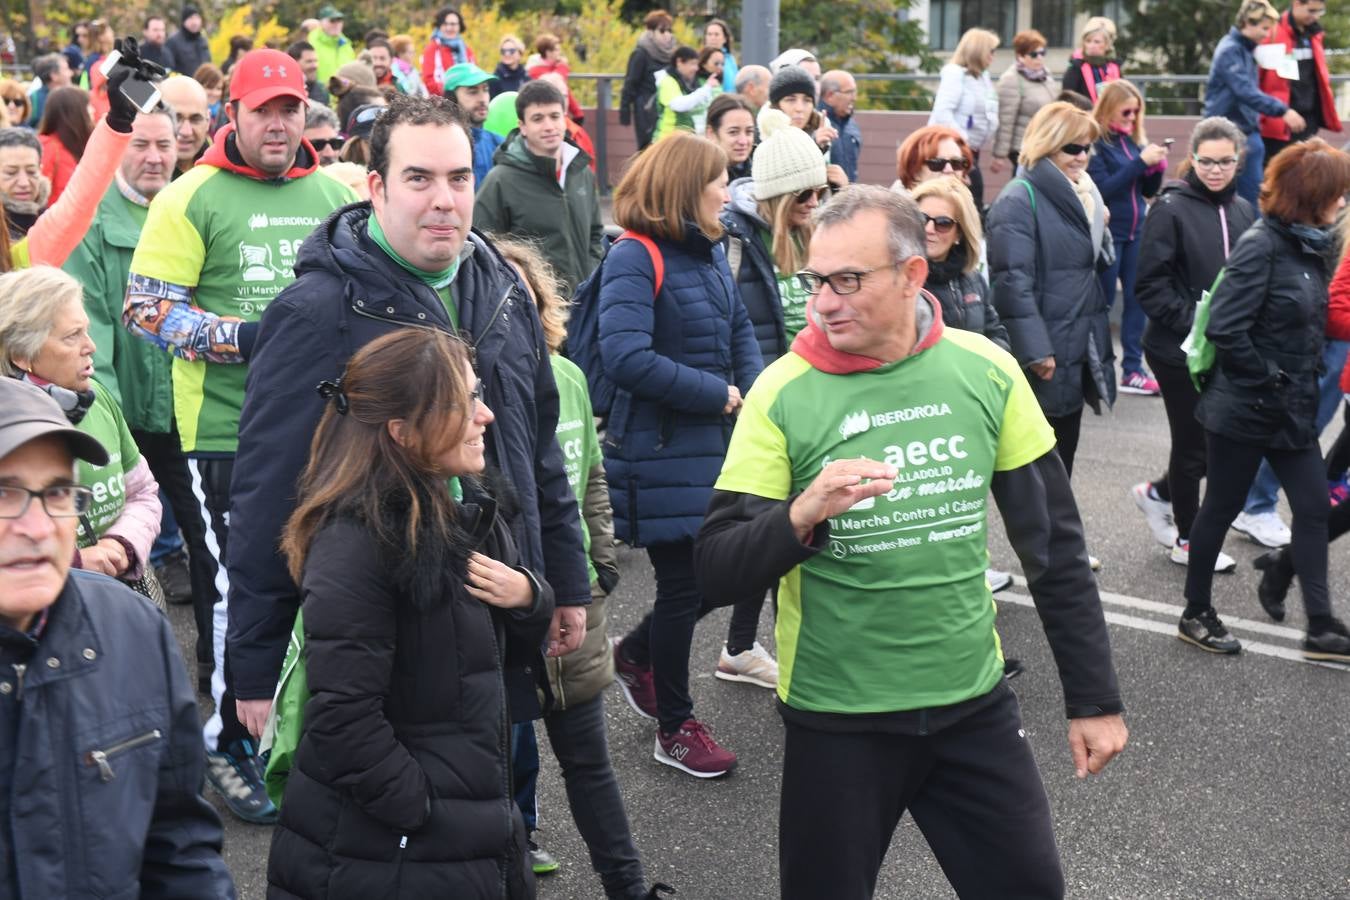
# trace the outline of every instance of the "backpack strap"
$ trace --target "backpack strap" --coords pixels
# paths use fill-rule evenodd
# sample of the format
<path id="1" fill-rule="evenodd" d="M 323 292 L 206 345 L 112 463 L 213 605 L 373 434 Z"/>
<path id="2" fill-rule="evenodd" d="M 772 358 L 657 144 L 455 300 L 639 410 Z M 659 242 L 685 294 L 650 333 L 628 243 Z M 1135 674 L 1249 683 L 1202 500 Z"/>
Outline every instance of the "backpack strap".
<path id="1" fill-rule="evenodd" d="M 632 239 L 643 245 L 649 255 L 654 271 L 654 296 L 660 293 L 663 285 L 664 275 L 664 263 L 663 256 L 659 248 L 651 237 L 626 229 L 615 242 L 626 239 Z"/>
<path id="2" fill-rule="evenodd" d="M 1014 179 L 1018 183 L 1022 184 L 1025 188 L 1029 196 L 1032 214 L 1035 216 L 1036 210 L 1036 195 L 1030 182 L 1024 178 Z"/>

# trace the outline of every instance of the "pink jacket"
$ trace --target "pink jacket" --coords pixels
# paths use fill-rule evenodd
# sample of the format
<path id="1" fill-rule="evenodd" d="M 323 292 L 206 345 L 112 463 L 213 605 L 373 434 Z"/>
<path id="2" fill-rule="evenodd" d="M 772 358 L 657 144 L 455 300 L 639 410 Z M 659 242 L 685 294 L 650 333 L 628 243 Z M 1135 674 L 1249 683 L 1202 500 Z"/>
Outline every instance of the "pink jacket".
<path id="1" fill-rule="evenodd" d="M 125 504 L 121 514 L 100 537 L 118 538 L 130 549 L 130 567 L 120 578 L 133 582 L 142 576 L 153 544 L 160 531 L 162 507 L 158 495 L 159 488 L 143 455 L 132 469 L 124 473 Z M 77 550 L 75 566 L 83 567 Z"/>

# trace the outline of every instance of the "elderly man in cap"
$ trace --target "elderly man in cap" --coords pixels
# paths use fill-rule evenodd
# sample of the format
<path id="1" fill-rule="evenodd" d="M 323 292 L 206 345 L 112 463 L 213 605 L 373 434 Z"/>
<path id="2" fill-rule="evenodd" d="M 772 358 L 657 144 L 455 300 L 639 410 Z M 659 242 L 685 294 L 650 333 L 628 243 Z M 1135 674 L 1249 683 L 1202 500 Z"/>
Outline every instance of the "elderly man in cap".
<path id="1" fill-rule="evenodd" d="M 444 95 L 458 104 L 469 123 L 473 148 L 473 164 L 475 183 L 481 186 L 493 164 L 494 154 L 504 141 L 502 136 L 486 130 L 483 126 L 487 118 L 491 96 L 489 82 L 496 80 L 496 76 L 489 74 L 473 63 L 461 63 L 453 66 L 446 72 L 444 80 Z"/>
<path id="2" fill-rule="evenodd" d="M 356 55 L 353 43 L 343 34 L 345 15 L 331 4 L 326 4 L 319 9 L 320 28 L 308 34 L 308 42 L 313 46 L 318 58 L 316 77 L 319 84 L 327 84 L 328 80 L 343 65 L 354 60 Z"/>
<path id="3" fill-rule="evenodd" d="M 94 438 L 71 427 L 57 403 L 42 390 L 14 379 L 0 378 L 0 818 L 0 896 L 22 900 L 83 896 L 234 898 L 233 883 L 220 855 L 222 831 L 218 817 L 198 792 L 203 764 L 197 748 L 198 709 L 169 621 L 146 599 L 112 578 L 71 569 L 80 514 L 91 505 L 92 492 L 75 481 L 75 459 L 104 464 L 109 454 Z"/>
<path id="4" fill-rule="evenodd" d="M 230 488 L 248 360 L 263 310 L 293 279 L 293 267 L 302 242 L 335 209 L 355 199 L 355 194 L 335 180 L 319 175 L 316 150 L 302 138 L 307 101 L 302 70 L 292 58 L 278 50 L 262 49 L 246 53 L 232 71 L 228 110 L 231 120 L 195 167 L 159 193 L 151 205 L 131 264 L 123 321 L 131 331 L 174 355 L 175 416 L 217 570 L 213 630 L 215 672 L 211 688 L 217 711 L 205 728 L 209 779 L 234 814 L 248 822 L 274 822 L 276 811 L 262 787 L 262 769 L 248 732 L 238 720 L 224 648 L 229 580 L 225 568 L 229 531 Z"/>

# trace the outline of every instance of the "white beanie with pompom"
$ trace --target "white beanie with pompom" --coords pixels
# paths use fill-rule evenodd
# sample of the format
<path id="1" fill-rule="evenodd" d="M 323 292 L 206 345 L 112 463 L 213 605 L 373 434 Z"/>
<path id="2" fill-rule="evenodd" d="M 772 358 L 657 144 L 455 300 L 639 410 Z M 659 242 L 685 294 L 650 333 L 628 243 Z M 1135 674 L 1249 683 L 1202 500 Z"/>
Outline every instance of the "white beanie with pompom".
<path id="1" fill-rule="evenodd" d="M 785 113 L 771 107 L 766 107 L 759 112 L 758 125 L 763 142 L 755 149 L 752 164 L 753 195 L 756 200 L 768 200 L 784 195 L 827 185 L 826 164 L 822 152 L 810 135 L 793 125 Z"/>

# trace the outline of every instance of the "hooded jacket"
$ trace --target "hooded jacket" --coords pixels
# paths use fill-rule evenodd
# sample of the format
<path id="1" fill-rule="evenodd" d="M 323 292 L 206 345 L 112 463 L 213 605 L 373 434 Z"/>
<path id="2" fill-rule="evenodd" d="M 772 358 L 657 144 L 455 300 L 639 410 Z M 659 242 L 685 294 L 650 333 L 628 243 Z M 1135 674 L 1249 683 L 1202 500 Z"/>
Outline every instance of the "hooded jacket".
<path id="1" fill-rule="evenodd" d="M 1216 47 L 1206 86 L 1203 115 L 1227 117 L 1248 136 L 1258 130 L 1261 116 L 1282 117 L 1289 107 L 1286 103 L 1262 91 L 1259 86 L 1259 68 L 1254 55 L 1256 44 L 1242 34 L 1238 27 L 1232 27 Z"/>
<path id="2" fill-rule="evenodd" d="M 1041 159 L 1022 175 L 1032 185 L 1030 193 L 1020 177 L 1006 185 L 990 209 L 987 225 L 990 277 L 995 306 L 1009 335 L 1013 355 L 1023 367 L 1053 355 L 1057 365 L 1050 381 L 1031 376 L 1030 383 L 1047 417 L 1062 417 L 1079 411 L 1086 400 L 1099 414 L 1102 401 L 1111 406 L 1115 398 L 1114 357 L 1106 305 L 1098 277 L 1104 221 L 1101 201 L 1098 197 L 1094 221 L 1090 223 L 1069 179 L 1048 159 Z"/>
<path id="3" fill-rule="evenodd" d="M 370 526 L 356 519 L 338 519 L 313 536 L 303 575 L 306 674 L 311 696 L 268 860 L 268 897 L 274 900 L 455 897 L 469 900 L 534 897 L 523 822 L 510 790 L 510 721 L 502 671 L 507 640 L 540 647 L 554 606 L 548 586 L 527 574 L 535 593 L 529 607 L 501 610 L 470 596 L 465 588 L 467 554 L 471 549 L 514 567 L 518 561 L 510 536 L 491 499 L 469 500 L 459 508 L 464 545 L 401 559 L 379 542 Z M 409 591 L 409 583 L 437 584 L 441 589 L 422 602 Z"/>
<path id="4" fill-rule="evenodd" d="M 599 290 L 599 350 L 606 374 L 616 387 L 603 448 L 615 519 L 615 536 L 634 547 L 691 540 L 699 528 L 734 425 L 734 418 L 723 414 L 731 383 L 745 395 L 763 366 L 751 322 L 733 284 L 722 247 L 706 238 L 693 224 L 687 224 L 682 241 L 654 238 L 664 260 L 664 281 L 659 295 L 653 296 L 654 274 L 647 250 L 635 240 L 615 243 L 603 268 Z"/>
<path id="5" fill-rule="evenodd" d="M 209 43 L 202 32 L 192 33 L 181 27 L 166 40 L 163 51 L 166 69 L 192 78 L 200 66 L 211 62 L 211 53 Z"/>
<path id="6" fill-rule="evenodd" d="M 1318 121 L 1310 121 L 1309 126 L 1316 125 L 1337 132 L 1342 131 L 1342 124 L 1337 111 L 1335 94 L 1331 86 L 1324 46 L 1324 31 L 1320 23 L 1313 23 L 1306 32 L 1314 77 L 1316 82 L 1314 89 L 1318 100 Z M 1260 91 L 1290 106 L 1292 82 L 1282 77 L 1273 69 L 1262 69 L 1260 73 Z M 1291 17 L 1291 11 L 1286 11 L 1266 40 L 1266 44 L 1281 44 L 1291 53 L 1298 49 L 1299 38 Z M 1261 115 L 1260 130 L 1264 138 L 1281 141 L 1291 141 L 1292 134 L 1288 124 L 1280 117 Z M 1300 64 L 1300 76 L 1305 67 Z"/>
<path id="7" fill-rule="evenodd" d="M 1205 429 L 1246 445 L 1288 450 L 1316 446 L 1319 431 L 1316 424 L 1323 347 L 1326 331 L 1329 284 L 1335 247 L 1314 248 L 1284 223 L 1264 215 L 1239 239 L 1226 263 L 1223 277 L 1212 297 L 1206 336 L 1216 349 L 1216 361 L 1202 392 L 1196 415 Z"/>
<path id="8" fill-rule="evenodd" d="M 988 284 L 978 271 L 964 271 L 967 260 L 967 249 L 962 243 L 952 246 L 946 259 L 941 261 L 929 260 L 925 289 L 939 301 L 942 311 L 942 320 L 946 326 L 982 334 L 1006 352 L 1010 348 L 1008 333 L 994 308 Z"/>
<path id="9" fill-rule="evenodd" d="M 1234 181 L 1219 194 L 1208 191 L 1192 172 L 1185 180 L 1172 181 L 1163 188 L 1144 222 L 1137 268 L 1136 297 L 1150 319 L 1141 342 L 1145 351 L 1171 365 L 1184 366 L 1186 358 L 1180 346 L 1193 325 L 1195 310 L 1203 292 L 1210 289 L 1228 254 L 1256 218 L 1248 201 L 1236 195 Z"/>
<path id="10" fill-rule="evenodd" d="M 765 240 L 771 238 L 771 225 L 760 217 L 753 193 L 753 180 L 748 177 L 735 180 L 728 188 L 732 199 L 719 216 L 726 231 L 722 244 L 729 259 L 739 253 L 739 264 L 732 273 L 741 299 L 752 324 L 762 359 L 766 365 L 784 354 L 788 347 L 782 306 L 774 261 Z M 736 242 L 739 248 L 733 253 L 732 242 Z"/>
<path id="11" fill-rule="evenodd" d="M 250 365 L 232 488 L 231 557 L 249 562 L 231 570 L 229 651 L 236 695 L 247 700 L 272 697 L 299 602 L 297 591 L 275 549 L 324 404 L 314 389 L 319 380 L 337 378 L 354 352 L 376 338 L 402 327 L 428 327 L 456 331 L 437 292 L 404 270 L 369 238 L 366 227 L 372 209 L 367 201 L 338 209 L 305 241 L 296 265 L 297 280 L 268 305 Z M 555 437 L 559 399 L 536 311 L 508 264 L 480 234 L 469 234 L 453 288 L 458 314 L 458 331 L 475 349 L 477 371 L 496 419 L 487 432 L 489 463 L 512 485 L 523 506 L 511 529 L 524 566 L 545 576 L 561 605 L 585 605 L 590 596 L 577 512 Z"/>
<path id="12" fill-rule="evenodd" d="M 475 192 L 474 225 L 486 232 L 533 239 L 566 286 L 568 295 L 594 270 L 603 255 L 604 224 L 599 204 L 596 177 L 589 167 L 590 157 L 571 144 L 563 143 L 561 161 L 531 154 L 518 130 L 514 130 L 494 155 L 494 165 Z M 559 165 L 565 174 L 561 184 L 558 175 Z"/>
<path id="13" fill-rule="evenodd" d="M 1112 132 L 1095 143 L 1088 165 L 1088 173 L 1110 211 L 1109 227 L 1114 241 L 1121 243 L 1133 241 L 1139 236 L 1148 208 L 1145 198 L 1154 196 L 1160 188 L 1166 168 L 1166 159 L 1151 168 L 1141 158 L 1141 148 L 1130 135 Z"/>
<path id="14" fill-rule="evenodd" d="M 0 813 L 6 836 L 0 843 L 0 895 L 17 900 L 120 898 L 234 898 L 231 875 L 221 858 L 222 830 L 218 816 L 199 792 L 204 777 L 199 712 L 175 636 L 167 618 L 146 599 L 111 578 L 74 570 L 34 634 L 0 628 Z"/>

